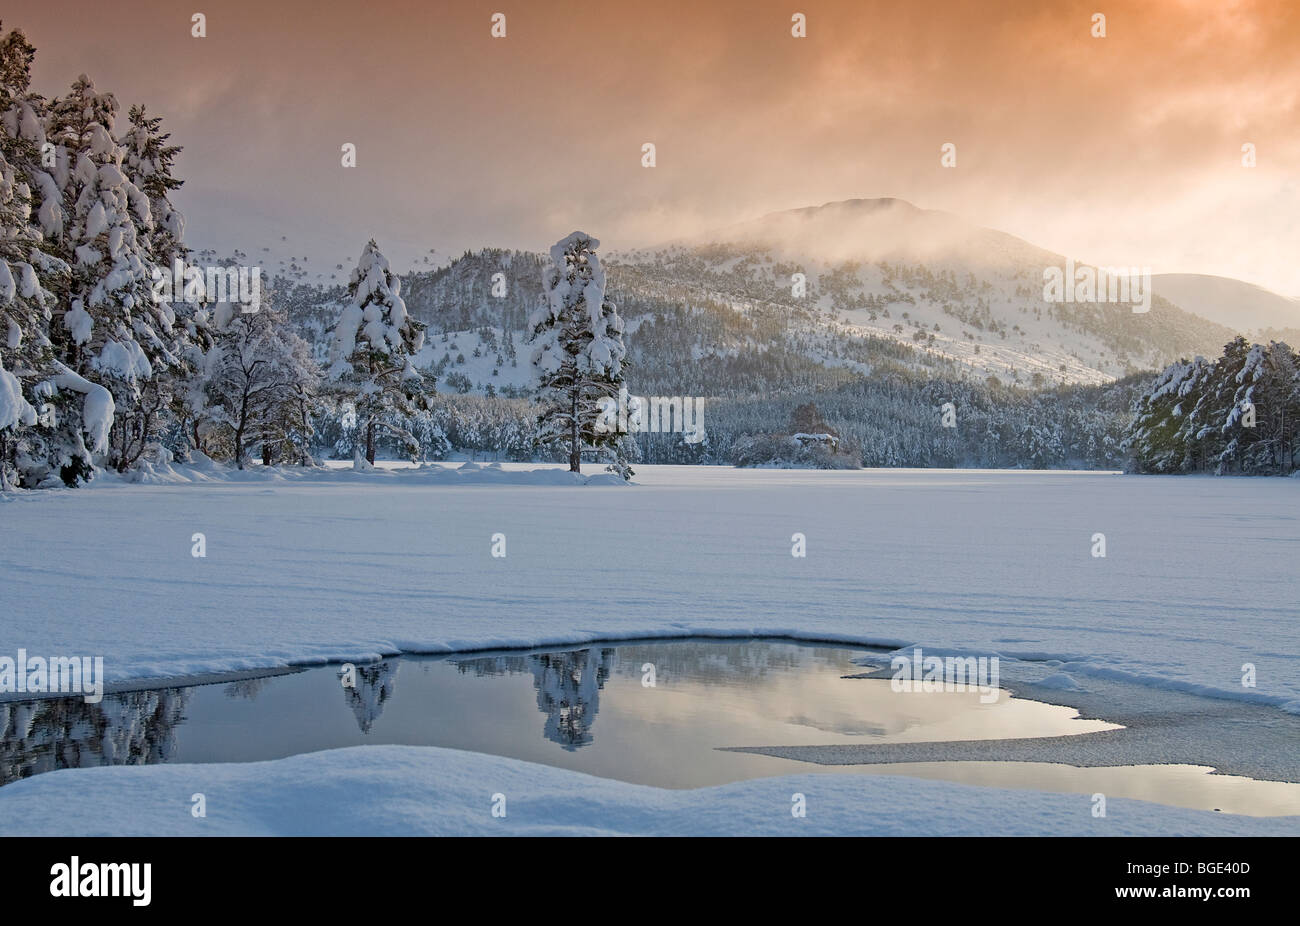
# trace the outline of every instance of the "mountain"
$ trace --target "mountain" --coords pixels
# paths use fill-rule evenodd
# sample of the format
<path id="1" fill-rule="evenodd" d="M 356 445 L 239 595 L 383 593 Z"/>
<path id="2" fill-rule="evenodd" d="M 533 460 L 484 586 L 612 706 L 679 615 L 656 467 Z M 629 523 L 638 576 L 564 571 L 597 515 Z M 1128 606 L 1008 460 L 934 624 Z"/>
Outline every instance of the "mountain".
<path id="1" fill-rule="evenodd" d="M 1300 301 L 1288 298 L 1253 284 L 1225 277 L 1197 274 L 1161 274 L 1153 277 L 1153 291 L 1192 313 L 1247 335 L 1269 330 L 1300 329 Z"/>
<path id="2" fill-rule="evenodd" d="M 964 375 L 1032 385 L 1103 382 L 1135 372 L 1160 368 L 1186 354 L 1217 355 L 1234 332 L 1154 295 L 1147 313 L 1135 313 L 1128 304 L 1045 302 L 1044 269 L 1066 267 L 1066 258 L 1006 233 L 977 226 L 949 213 L 922 209 L 897 198 L 842 201 L 774 214 L 660 247 L 622 255 L 619 267 L 640 289 L 685 290 L 728 302 L 746 313 L 779 306 L 808 357 L 861 374 L 870 372 L 883 340 L 912 353 L 901 361 L 919 371 L 948 367 Z M 795 288 L 795 274 L 802 274 L 807 288 L 801 295 Z"/>
<path id="3" fill-rule="evenodd" d="M 605 253 L 610 295 L 627 323 L 634 393 L 739 397 L 799 393 L 840 388 L 866 377 L 895 373 L 921 380 L 996 381 L 1033 387 L 1104 383 L 1197 354 L 1216 357 L 1235 331 L 1155 292 L 1147 313 L 1135 313 L 1125 304 L 1044 302 L 1044 269 L 1064 266 L 1066 258 L 1008 234 L 896 199 L 853 200 L 781 212 L 654 248 Z M 539 296 L 546 259 L 538 253 L 488 248 L 403 277 L 403 294 L 412 315 L 431 326 L 422 362 L 435 367 L 445 391 L 524 395 L 528 385 L 526 318 Z M 280 285 L 305 336 L 323 348 L 325 329 L 337 314 L 342 291 L 298 278 Z M 1195 286 L 1177 292 L 1185 302 L 1198 292 Z"/>

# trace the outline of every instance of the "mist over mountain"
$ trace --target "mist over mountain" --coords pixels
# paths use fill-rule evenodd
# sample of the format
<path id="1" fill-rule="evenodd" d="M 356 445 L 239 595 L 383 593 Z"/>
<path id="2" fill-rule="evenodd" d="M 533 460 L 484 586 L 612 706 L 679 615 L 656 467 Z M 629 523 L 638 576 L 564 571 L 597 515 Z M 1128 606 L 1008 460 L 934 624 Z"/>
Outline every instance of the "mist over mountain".
<path id="1" fill-rule="evenodd" d="M 901 199 L 848 200 L 773 214 L 658 247 L 614 253 L 607 258 L 610 292 L 627 324 L 636 388 L 648 393 L 742 396 L 832 388 L 886 371 L 901 370 L 926 378 L 1040 387 L 1100 383 L 1158 369 L 1185 356 L 1214 356 L 1240 329 L 1223 323 L 1233 317 L 1261 324 L 1285 320 L 1273 294 L 1234 280 L 1162 275 L 1147 313 L 1135 313 L 1128 304 L 1044 301 L 1044 269 L 1065 266 L 1066 257 L 942 211 L 920 209 Z M 455 373 L 454 391 L 525 394 L 528 364 L 521 365 L 526 319 L 539 294 L 545 257 L 533 252 L 490 248 L 466 253 L 435 269 L 417 269 L 404 276 L 404 296 L 411 314 L 431 327 L 423 359 L 444 378 Z M 307 338 L 320 345 L 343 295 L 340 286 L 311 280 L 301 267 L 292 286 L 280 286 Z M 1242 293 L 1256 297 L 1235 315 L 1233 307 Z"/>

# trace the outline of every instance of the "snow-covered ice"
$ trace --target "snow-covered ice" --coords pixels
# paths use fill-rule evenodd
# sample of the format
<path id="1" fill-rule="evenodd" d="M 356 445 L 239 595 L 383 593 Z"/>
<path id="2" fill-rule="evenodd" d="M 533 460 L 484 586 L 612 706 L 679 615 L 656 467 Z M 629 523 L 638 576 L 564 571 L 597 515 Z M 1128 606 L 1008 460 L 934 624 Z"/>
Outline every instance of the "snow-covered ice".
<path id="1" fill-rule="evenodd" d="M 0 503 L 0 572 L 6 587 L 0 651 L 103 655 L 109 680 L 206 673 L 392 654 L 692 633 L 784 635 L 898 646 L 918 644 L 1013 658 L 1054 659 L 1076 684 L 1103 675 L 1300 710 L 1295 558 L 1300 532 L 1295 480 L 1144 477 L 1059 472 L 881 471 L 812 472 L 639 466 L 633 487 L 579 485 L 562 468 L 512 464 L 459 470 L 452 464 L 372 472 L 182 470 L 166 466 L 164 476 L 205 481 L 178 485 L 124 485 L 106 479 L 87 491 L 20 493 Z M 790 556 L 795 532 L 807 536 L 807 557 Z M 190 556 L 195 532 L 206 535 L 206 558 Z M 1107 557 L 1093 557 L 1093 533 L 1106 534 Z M 506 534 L 506 558 L 490 555 L 495 533 Z M 1245 663 L 1256 666 L 1256 688 L 1241 685 Z M 619 481 L 591 466 L 583 482 Z"/>

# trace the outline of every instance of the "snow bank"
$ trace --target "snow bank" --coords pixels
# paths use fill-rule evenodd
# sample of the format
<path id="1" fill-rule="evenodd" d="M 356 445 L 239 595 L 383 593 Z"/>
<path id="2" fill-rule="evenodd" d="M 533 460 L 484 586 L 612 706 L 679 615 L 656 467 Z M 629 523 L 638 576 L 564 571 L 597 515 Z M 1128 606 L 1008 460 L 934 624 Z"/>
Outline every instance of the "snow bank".
<path id="1" fill-rule="evenodd" d="M 588 473 L 574 473 L 551 465 L 534 469 L 504 468 L 501 463 L 427 464 L 366 465 L 360 469 L 325 466 L 252 466 L 242 471 L 230 465 L 218 463 L 198 453 L 189 464 L 142 461 L 122 476 L 109 472 L 100 473 L 90 485 L 99 488 L 125 483 L 152 485 L 181 485 L 195 483 L 285 483 L 318 484 L 339 483 L 395 486 L 448 485 L 580 486 L 585 485 L 626 485 L 625 480 L 615 474 L 602 472 L 600 465 L 590 465 Z"/>
<path id="2" fill-rule="evenodd" d="M 1108 800 L 1106 818 L 1094 818 L 1090 796 L 1002 790 L 890 776 L 810 774 L 748 781 L 698 790 L 664 790 L 614 781 L 512 759 L 431 747 L 371 746 L 326 751 L 259 763 L 98 767 L 50 772 L 0 788 L 0 835 L 145 835 L 369 835 L 1028 835 L 1046 833 L 1083 836 L 1294 835 L 1299 818 L 1258 818 L 1179 809 L 1118 798 Z M 191 800 L 197 792 L 205 796 L 207 817 L 193 818 Z M 806 817 L 795 818 L 791 811 L 793 794 L 805 796 Z M 494 795 L 505 796 L 505 817 L 493 816 Z"/>

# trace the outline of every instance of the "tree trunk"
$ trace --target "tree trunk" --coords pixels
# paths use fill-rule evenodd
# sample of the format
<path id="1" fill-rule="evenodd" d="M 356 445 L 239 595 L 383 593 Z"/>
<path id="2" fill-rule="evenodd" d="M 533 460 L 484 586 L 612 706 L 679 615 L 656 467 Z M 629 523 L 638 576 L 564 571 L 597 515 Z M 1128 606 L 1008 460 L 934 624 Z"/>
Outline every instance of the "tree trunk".
<path id="1" fill-rule="evenodd" d="M 311 431 L 309 417 L 305 400 L 299 399 L 300 424 L 302 439 L 296 446 L 299 458 L 299 464 L 305 466 L 308 462 Z"/>
<path id="2" fill-rule="evenodd" d="M 373 419 L 367 422 L 366 439 L 366 456 L 367 462 L 373 466 L 375 461 L 375 449 L 374 445 L 375 429 L 375 425 Z"/>
<path id="3" fill-rule="evenodd" d="M 580 435 L 578 416 L 578 391 L 574 389 L 571 395 L 571 425 L 569 467 L 570 472 L 580 473 L 581 452 Z"/>

